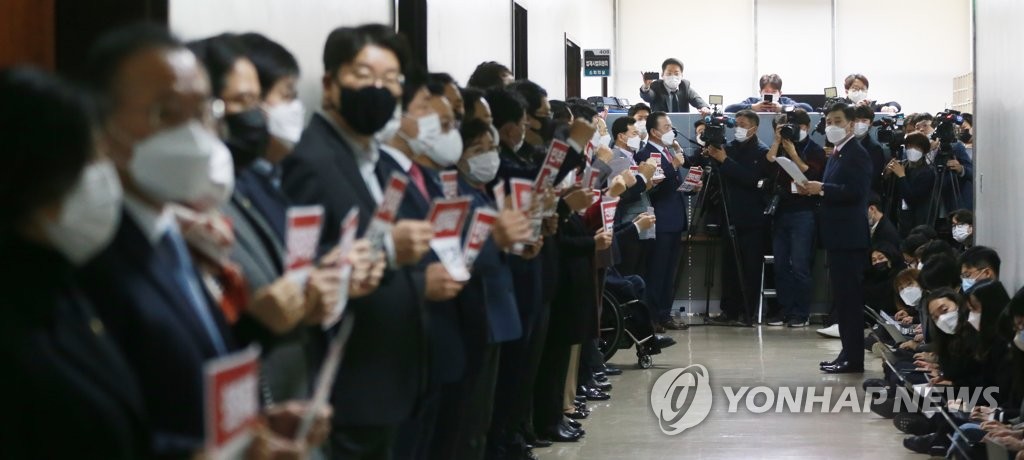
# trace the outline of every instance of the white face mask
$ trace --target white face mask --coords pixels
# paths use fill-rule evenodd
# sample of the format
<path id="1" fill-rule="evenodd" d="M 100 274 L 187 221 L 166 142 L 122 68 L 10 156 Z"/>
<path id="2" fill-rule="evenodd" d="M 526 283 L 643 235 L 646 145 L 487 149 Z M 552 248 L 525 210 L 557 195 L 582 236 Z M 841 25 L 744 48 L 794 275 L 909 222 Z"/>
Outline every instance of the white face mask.
<path id="1" fill-rule="evenodd" d="M 855 104 L 867 99 L 868 97 L 868 92 L 864 90 L 855 90 L 848 92 L 848 98 Z"/>
<path id="2" fill-rule="evenodd" d="M 908 306 L 917 306 L 922 296 L 922 291 L 920 287 L 916 286 L 910 286 L 902 289 L 899 293 L 901 300 Z"/>
<path id="3" fill-rule="evenodd" d="M 741 127 L 735 127 L 735 140 L 742 142 L 749 138 L 749 129 Z"/>
<path id="4" fill-rule="evenodd" d="M 675 139 L 675 134 L 671 129 L 662 135 L 660 140 L 665 147 L 672 146 Z"/>
<path id="5" fill-rule="evenodd" d="M 1024 331 L 1019 331 L 1014 337 L 1013 342 L 1014 344 L 1019 350 L 1024 351 Z"/>
<path id="6" fill-rule="evenodd" d="M 608 133 L 604 135 L 600 136 L 598 140 L 598 145 L 608 146 L 609 145 L 611 141 L 611 137 Z"/>
<path id="7" fill-rule="evenodd" d="M 865 122 L 857 122 L 854 126 L 854 135 L 858 137 L 862 137 L 867 133 L 870 128 L 870 124 Z"/>
<path id="8" fill-rule="evenodd" d="M 52 245 L 76 266 L 82 265 L 106 246 L 114 235 L 121 216 L 122 189 L 115 169 L 110 161 L 106 160 L 90 164 L 84 169 L 78 183 L 63 200 L 60 214 L 56 222 L 45 222 L 44 229 L 47 237 Z"/>
<path id="9" fill-rule="evenodd" d="M 837 144 L 847 137 L 847 132 L 844 128 L 834 125 L 826 127 L 826 136 L 827 140 L 833 144 Z"/>
<path id="10" fill-rule="evenodd" d="M 220 139 L 208 130 L 198 121 L 193 120 L 170 129 L 159 132 L 135 144 L 129 170 L 136 185 L 153 199 L 166 202 L 191 203 L 202 198 L 204 193 L 208 193 L 212 159 L 221 149 L 230 156 L 230 152 Z"/>
<path id="11" fill-rule="evenodd" d="M 918 262 L 916 265 L 916 269 L 920 271 L 921 270 L 923 269 L 923 262 Z"/>
<path id="12" fill-rule="evenodd" d="M 295 99 L 288 103 L 279 104 L 272 107 L 267 110 L 267 127 L 270 134 L 293 145 L 298 142 L 304 126 L 305 116 L 305 108 L 301 100 Z"/>
<path id="13" fill-rule="evenodd" d="M 977 312 L 971 311 L 968 316 L 968 323 L 976 329 L 974 330 L 980 331 L 980 327 L 981 313 Z"/>
<path id="14" fill-rule="evenodd" d="M 640 137 L 638 136 L 634 136 L 627 139 L 626 143 L 629 148 L 635 151 L 639 149 L 641 141 Z"/>
<path id="15" fill-rule="evenodd" d="M 908 161 L 912 162 L 916 162 L 921 160 L 923 156 L 923 152 L 915 148 L 910 148 L 905 150 L 906 157 Z"/>
<path id="16" fill-rule="evenodd" d="M 513 152 L 518 152 L 522 147 L 525 143 L 525 131 L 523 131 L 518 142 L 513 146 L 512 147 Z"/>
<path id="17" fill-rule="evenodd" d="M 457 129 L 452 129 L 445 133 L 441 134 L 439 138 L 433 143 L 429 145 L 426 153 L 428 157 L 441 167 L 446 168 L 457 163 L 463 151 L 463 145 L 460 133 Z"/>
<path id="18" fill-rule="evenodd" d="M 641 139 L 646 139 L 648 134 L 646 124 L 646 120 L 640 120 L 635 123 L 635 126 L 639 133 Z"/>
<path id="19" fill-rule="evenodd" d="M 971 234 L 971 230 L 969 224 L 958 224 L 953 227 L 952 232 L 952 238 L 959 243 L 963 243 Z"/>
<path id="20" fill-rule="evenodd" d="M 401 126 L 402 113 L 400 105 L 395 108 L 395 111 L 392 117 L 381 130 L 375 133 L 375 137 L 378 142 L 386 143 L 392 139 L 398 132 Z"/>
<path id="21" fill-rule="evenodd" d="M 937 327 L 943 332 L 949 335 L 954 334 L 959 320 L 958 311 L 951 311 L 941 315 L 936 321 Z"/>
<path id="22" fill-rule="evenodd" d="M 495 178 L 500 166 L 500 158 L 497 150 L 492 150 L 472 157 L 467 160 L 468 170 L 467 176 L 475 182 L 482 184 L 490 183 Z"/>
<path id="23" fill-rule="evenodd" d="M 674 91 L 678 90 L 680 83 L 681 85 L 682 77 L 677 75 L 669 75 L 667 76 L 663 76 L 663 81 L 665 85 L 670 91 Z"/>
<path id="24" fill-rule="evenodd" d="M 183 203 L 198 211 L 202 212 L 219 207 L 227 202 L 233 192 L 234 180 L 234 163 L 228 147 L 224 146 L 223 148 L 215 148 L 210 160 L 209 179 L 203 186 L 197 198 Z"/>
<path id="25" fill-rule="evenodd" d="M 806 139 L 808 135 L 808 131 L 805 129 L 801 129 L 799 139 L 800 142 L 802 142 Z"/>
<path id="26" fill-rule="evenodd" d="M 405 139 L 415 155 L 427 155 L 431 145 L 435 144 L 442 135 L 442 130 L 440 118 L 435 112 L 430 114 L 416 119 L 418 131 L 416 138 L 409 137 L 406 133 L 399 131 L 398 135 Z"/>

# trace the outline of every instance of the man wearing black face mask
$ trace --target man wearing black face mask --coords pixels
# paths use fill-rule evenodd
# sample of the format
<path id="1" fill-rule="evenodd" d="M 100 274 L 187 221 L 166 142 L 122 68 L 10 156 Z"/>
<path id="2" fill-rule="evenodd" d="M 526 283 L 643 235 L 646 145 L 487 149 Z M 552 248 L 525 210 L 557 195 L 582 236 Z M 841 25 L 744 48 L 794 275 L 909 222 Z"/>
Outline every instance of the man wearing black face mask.
<path id="1" fill-rule="evenodd" d="M 323 205 L 325 210 L 323 230 L 320 239 L 320 253 L 327 252 L 339 243 L 339 222 L 353 206 L 359 209 L 359 231 L 364 233 L 381 199 L 386 179 L 378 165 L 379 145 L 375 137 L 394 116 L 398 98 L 402 95 L 403 70 L 409 61 L 406 43 L 388 25 L 366 25 L 354 28 L 337 28 L 328 36 L 323 53 L 325 73 L 322 79 L 325 103 L 322 111 L 315 114 L 292 154 L 284 161 L 282 189 L 294 203 Z M 405 219 L 401 212 L 386 244 L 389 265 L 378 290 L 363 298 L 349 300 L 348 309 L 358 316 L 330 397 L 336 413 L 329 443 L 334 458 L 390 458 L 399 424 L 413 416 L 426 382 L 426 349 L 423 298 L 423 271 L 413 268 L 427 251 L 432 229 L 428 222 Z M 314 338 L 312 348 L 322 356 L 334 328 Z"/>

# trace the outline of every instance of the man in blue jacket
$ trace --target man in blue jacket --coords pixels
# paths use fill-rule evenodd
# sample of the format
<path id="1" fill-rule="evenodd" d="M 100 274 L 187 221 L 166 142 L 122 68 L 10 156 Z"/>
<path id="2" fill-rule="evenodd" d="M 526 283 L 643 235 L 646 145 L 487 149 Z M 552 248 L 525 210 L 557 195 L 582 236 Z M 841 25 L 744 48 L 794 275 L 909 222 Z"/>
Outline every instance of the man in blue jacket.
<path id="1" fill-rule="evenodd" d="M 782 79 L 776 74 L 767 74 L 760 77 L 759 82 L 760 94 L 757 96 L 752 96 L 741 102 L 730 105 L 726 107 L 725 111 L 731 113 L 737 113 L 743 110 L 752 110 L 759 113 L 770 112 L 780 113 L 785 105 L 803 109 L 808 112 L 814 111 L 809 104 L 801 103 L 787 97 L 782 96 Z"/>
<path id="2" fill-rule="evenodd" d="M 853 129 L 854 109 L 846 104 L 836 104 L 826 114 L 826 137 L 835 147 L 832 155 L 827 161 L 822 181 L 809 181 L 797 188 L 801 194 L 822 197 L 818 220 L 822 244 L 827 251 L 831 288 L 843 349 L 834 361 L 821 363 L 821 370 L 827 373 L 862 373 L 864 366 L 863 295 L 862 286 L 870 239 L 869 228 L 865 211 L 870 193 L 872 165 L 869 155 L 859 142 L 850 142 L 854 137 Z"/>

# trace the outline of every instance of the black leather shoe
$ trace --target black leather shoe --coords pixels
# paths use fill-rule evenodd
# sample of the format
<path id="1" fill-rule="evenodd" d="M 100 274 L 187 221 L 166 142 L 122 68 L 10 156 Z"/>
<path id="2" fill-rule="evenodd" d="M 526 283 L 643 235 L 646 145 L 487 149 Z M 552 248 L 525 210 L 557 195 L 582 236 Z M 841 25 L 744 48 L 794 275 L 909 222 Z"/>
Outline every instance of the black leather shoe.
<path id="1" fill-rule="evenodd" d="M 829 366 L 831 366 L 837 364 L 838 360 L 838 358 L 831 361 L 821 361 L 818 365 L 822 368 Z"/>
<path id="2" fill-rule="evenodd" d="M 586 397 L 587 401 L 602 401 L 610 399 L 610 395 L 594 388 L 587 387 L 582 385 L 577 389 L 578 394 L 582 394 Z"/>
<path id="3" fill-rule="evenodd" d="M 575 410 L 577 411 L 565 413 L 565 416 L 575 420 L 580 420 L 585 419 L 589 416 L 589 412 L 579 411 L 581 410 Z"/>
<path id="4" fill-rule="evenodd" d="M 551 441 L 538 438 L 536 438 L 528 442 L 528 446 L 531 448 L 544 448 L 552 446 L 553 444 Z"/>
<path id="5" fill-rule="evenodd" d="M 591 388 L 597 389 L 605 392 L 611 390 L 613 387 L 611 383 L 607 382 L 599 382 L 592 379 L 591 381 L 587 382 L 587 386 Z"/>
<path id="6" fill-rule="evenodd" d="M 931 446 L 933 444 L 936 434 L 927 434 L 929 435 L 917 436 L 909 436 L 903 439 L 903 444 L 905 448 L 920 454 L 928 454 Z"/>
<path id="7" fill-rule="evenodd" d="M 821 370 L 829 374 L 858 373 L 863 373 L 864 369 L 863 364 L 855 365 L 851 365 L 848 361 L 844 361 L 828 366 L 823 366 Z"/>
<path id="8" fill-rule="evenodd" d="M 655 335 L 653 340 L 658 349 L 663 349 L 669 347 L 677 343 L 673 338 L 666 336 L 659 335 Z"/>
<path id="9" fill-rule="evenodd" d="M 577 393 L 577 394 L 574 398 L 575 403 L 579 404 L 580 403 L 585 403 L 586 401 L 586 397 L 580 393 L 578 388 Z"/>
<path id="10" fill-rule="evenodd" d="M 605 365 L 604 370 L 603 372 L 607 375 L 614 376 L 621 375 L 623 371 L 622 370 L 622 369 L 607 365 Z"/>
<path id="11" fill-rule="evenodd" d="M 554 428 L 541 433 L 541 436 L 554 442 L 576 442 L 583 436 L 578 431 L 572 430 L 565 430 L 563 426 L 560 424 Z"/>
<path id="12" fill-rule="evenodd" d="M 570 418 L 566 415 L 565 422 L 566 424 L 572 428 L 578 430 L 582 428 L 582 423 L 574 419 Z"/>
<path id="13" fill-rule="evenodd" d="M 598 371 L 597 372 L 593 372 L 592 375 L 596 381 L 605 381 L 607 380 L 607 376 L 604 372 Z"/>
<path id="14" fill-rule="evenodd" d="M 567 419 L 563 416 L 559 423 L 561 425 L 562 429 L 567 431 L 576 433 L 582 436 L 586 433 L 582 426 L 578 427 L 573 427 L 571 422 L 576 423 L 580 423 L 575 421 Z"/>

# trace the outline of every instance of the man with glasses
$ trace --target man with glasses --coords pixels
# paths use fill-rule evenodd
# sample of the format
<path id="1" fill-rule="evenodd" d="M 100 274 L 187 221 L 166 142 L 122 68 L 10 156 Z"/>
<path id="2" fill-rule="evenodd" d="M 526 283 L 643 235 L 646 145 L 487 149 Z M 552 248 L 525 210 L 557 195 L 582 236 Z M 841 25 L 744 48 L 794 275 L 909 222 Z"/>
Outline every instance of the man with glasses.
<path id="1" fill-rule="evenodd" d="M 395 116 L 397 104 L 402 95 L 403 70 L 410 61 L 405 43 L 389 26 L 366 25 L 354 28 L 337 28 L 328 37 L 324 48 L 323 109 L 315 114 L 289 157 L 283 163 L 282 191 L 296 204 L 318 204 L 325 207 L 324 223 L 320 239 L 321 254 L 339 244 L 339 223 L 352 207 L 359 209 L 359 233 L 365 232 L 386 187 L 385 169 L 377 163 L 381 153 L 377 136 Z M 433 228 L 426 221 L 405 219 L 400 210 L 396 224 L 384 242 L 389 264 L 379 289 L 369 296 L 349 301 L 348 308 L 357 318 L 330 398 L 336 414 L 329 443 L 333 458 L 391 458 L 399 425 L 413 417 L 427 378 L 426 326 L 424 307 L 424 272 L 416 265 L 427 251 Z M 313 339 L 314 353 L 323 353 L 335 329 L 331 329 Z"/>

